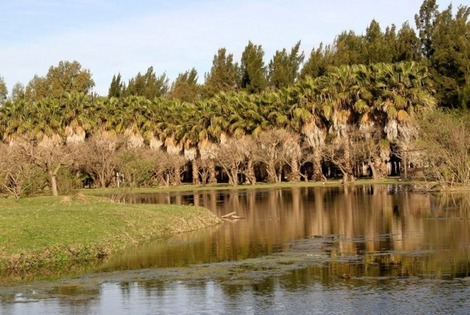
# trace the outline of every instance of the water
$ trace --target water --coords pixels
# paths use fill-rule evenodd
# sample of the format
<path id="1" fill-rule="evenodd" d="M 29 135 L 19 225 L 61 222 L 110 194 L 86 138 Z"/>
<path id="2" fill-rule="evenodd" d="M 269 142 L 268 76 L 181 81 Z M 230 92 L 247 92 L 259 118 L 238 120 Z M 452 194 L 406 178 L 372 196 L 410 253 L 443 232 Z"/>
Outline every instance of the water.
<path id="1" fill-rule="evenodd" d="M 221 226 L 163 241 L 156 241 L 122 253 L 98 268 L 95 273 L 76 278 L 14 285 L 0 289 L 0 314 L 239 314 L 470 314 L 470 234 L 469 223 L 470 195 L 434 195 L 408 192 L 402 186 L 377 186 L 303 188 L 227 191 L 211 191 L 130 196 L 128 202 L 148 202 L 194 204 L 207 207 L 220 216 L 233 211 L 243 219 L 225 221 Z"/>

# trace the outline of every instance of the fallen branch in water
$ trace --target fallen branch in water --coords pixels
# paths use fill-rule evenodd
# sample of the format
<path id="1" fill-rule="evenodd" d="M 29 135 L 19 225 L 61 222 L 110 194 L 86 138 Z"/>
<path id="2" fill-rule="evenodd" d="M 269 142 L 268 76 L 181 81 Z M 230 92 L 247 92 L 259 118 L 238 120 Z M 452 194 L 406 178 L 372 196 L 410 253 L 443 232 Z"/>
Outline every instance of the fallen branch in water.
<path id="1" fill-rule="evenodd" d="M 234 220 L 242 219 L 245 218 L 237 215 L 236 214 L 235 210 L 234 212 L 231 212 L 220 217 L 223 219 Z"/>

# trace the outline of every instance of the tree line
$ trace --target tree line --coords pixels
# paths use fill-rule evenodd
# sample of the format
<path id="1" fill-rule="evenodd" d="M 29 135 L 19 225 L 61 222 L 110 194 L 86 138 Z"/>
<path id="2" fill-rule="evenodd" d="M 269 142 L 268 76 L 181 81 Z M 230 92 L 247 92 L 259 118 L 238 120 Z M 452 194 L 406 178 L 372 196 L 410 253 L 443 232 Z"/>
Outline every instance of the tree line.
<path id="1" fill-rule="evenodd" d="M 364 35 L 345 32 L 337 36 L 333 44 L 314 49 L 304 64 L 299 41 L 289 52 L 285 49 L 276 52 L 266 67 L 262 46 L 248 42 L 239 64 L 222 47 L 214 57 L 212 68 L 205 76 L 204 84 L 198 85 L 197 71 L 193 69 L 179 75 L 171 85 L 165 74 L 157 75 L 152 67 L 124 83 L 119 73 L 113 76 L 107 97 L 92 94 L 93 81 L 91 73 L 77 62 L 62 61 L 43 77 L 35 76 L 26 87 L 17 84 L 8 98 L 4 88 L 0 113 L 0 135 L 4 143 L 0 148 L 0 191 L 18 196 L 48 187 L 54 195 L 60 187 L 86 184 L 102 187 L 113 185 L 167 185 L 190 181 L 195 184 L 225 181 L 235 186 L 242 182 L 297 180 L 321 180 L 336 170 L 347 183 L 364 174 L 377 178 L 391 174 L 407 173 L 410 160 L 416 165 L 426 164 L 435 179 L 447 171 L 444 183 L 465 182 L 465 177 L 454 176 L 449 161 L 434 160 L 417 148 L 429 147 L 433 139 L 424 137 L 432 124 L 420 123 L 431 120 L 429 112 L 436 112 L 436 108 L 467 108 L 469 98 L 470 38 L 469 8 L 461 5 L 454 16 L 451 6 L 440 12 L 434 0 L 425 0 L 416 16 L 417 34 L 406 22 L 398 32 L 393 24 L 383 32 L 376 21 L 372 21 Z"/>
<path id="2" fill-rule="evenodd" d="M 434 0 L 424 0 L 419 11 L 415 16 L 415 29 L 407 21 L 399 28 L 392 24 L 384 29 L 373 19 L 362 35 L 351 31 L 345 31 L 338 35 L 331 44 L 321 44 L 306 56 L 300 49 L 300 40 L 290 49 L 277 50 L 266 65 L 263 47 L 249 41 L 239 61 L 234 60 L 233 54 L 221 47 L 213 57 L 212 66 L 209 72 L 204 74 L 203 83 L 199 84 L 199 75 L 195 67 L 179 74 L 172 84 L 165 73 L 157 74 L 153 66 L 125 82 L 119 73 L 112 78 L 107 97 L 117 97 L 133 95 L 146 97 L 150 99 L 162 96 L 188 102 L 212 97 L 219 92 L 242 91 L 249 93 L 258 93 L 268 90 L 277 90 L 288 86 L 309 76 L 315 78 L 326 73 L 329 67 L 334 66 L 361 64 L 390 63 L 413 61 L 426 65 L 429 69 L 439 106 L 451 108 L 467 108 L 470 100 L 470 78 L 468 72 L 470 66 L 469 21 L 470 7 L 461 5 L 454 11 L 452 4 L 441 11 Z M 90 71 L 82 68 L 78 62 L 60 62 L 58 66 L 50 68 L 45 77 L 36 76 L 25 86 L 18 82 L 9 94 L 4 81 L 0 78 L 0 102 L 3 103 L 21 98 L 32 100 L 50 96 L 60 97 L 63 93 L 73 91 L 90 93 L 94 84 Z"/>
<path id="3" fill-rule="evenodd" d="M 340 170 L 345 182 L 351 181 L 361 173 L 357 171 L 358 164 L 366 162 L 375 179 L 389 174 L 385 164 L 389 161 L 393 144 L 397 153 L 416 137 L 416 114 L 436 107 L 427 68 L 413 61 L 404 63 L 343 66 L 332 68 L 326 74 L 315 79 L 308 77 L 280 90 L 252 94 L 245 92 L 228 92 L 216 94 L 213 98 L 189 102 L 162 97 L 151 100 L 142 96 L 98 98 L 82 93 L 67 93 L 61 98 L 46 97 L 34 102 L 14 102 L 1 108 L 0 133 L 8 144 L 3 147 L 4 162 L 14 168 L 19 165 L 20 157 L 12 161 L 11 156 L 20 155 L 31 165 L 47 174 L 54 194 L 59 170 L 65 165 L 78 177 L 85 177 L 96 185 L 106 187 L 119 181 L 130 185 L 179 184 L 185 171 L 191 170 L 190 178 L 194 184 L 215 182 L 224 178 L 234 186 L 242 181 L 253 183 L 260 179 L 270 181 L 309 179 L 320 180 L 324 177 L 324 163 L 328 162 Z M 147 171 L 123 171 L 133 164 L 140 168 L 148 165 Z M 147 176 L 143 183 L 135 179 L 143 174 Z M 10 173 L 5 185 L 12 185 Z"/>

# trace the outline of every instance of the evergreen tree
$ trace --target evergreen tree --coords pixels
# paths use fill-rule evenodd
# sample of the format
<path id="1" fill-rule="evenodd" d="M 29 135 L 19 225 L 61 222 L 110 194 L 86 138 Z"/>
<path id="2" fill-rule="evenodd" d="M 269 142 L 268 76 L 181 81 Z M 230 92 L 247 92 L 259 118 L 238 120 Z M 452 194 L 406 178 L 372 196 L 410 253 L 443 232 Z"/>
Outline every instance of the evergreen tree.
<path id="1" fill-rule="evenodd" d="M 407 21 L 402 26 L 400 30 L 398 31 L 394 57 L 392 62 L 409 61 L 419 61 L 421 58 L 420 41 L 415 32 L 411 27 Z"/>
<path id="2" fill-rule="evenodd" d="M 332 60 L 333 54 L 331 50 L 331 46 L 327 45 L 326 47 L 323 47 L 323 43 L 320 43 L 320 46 L 316 49 L 312 49 L 309 59 L 305 62 L 302 68 L 300 76 L 301 78 L 305 78 L 308 76 L 315 78 L 324 75 L 326 72 L 328 67 L 332 64 Z"/>
<path id="3" fill-rule="evenodd" d="M 0 106 L 4 105 L 5 102 L 7 98 L 8 92 L 6 84 L 3 77 L 1 75 L 0 78 Z"/>
<path id="4" fill-rule="evenodd" d="M 337 36 L 334 42 L 332 49 L 334 52 L 332 63 L 332 65 L 337 66 L 345 65 L 362 64 L 366 64 L 367 54 L 366 50 L 366 46 L 364 43 L 364 37 L 356 35 L 352 30 L 348 32 L 344 32 Z"/>
<path id="5" fill-rule="evenodd" d="M 25 95 L 25 89 L 24 85 L 18 82 L 13 87 L 11 93 L 11 100 L 14 102 L 19 100 L 24 99 Z"/>
<path id="6" fill-rule="evenodd" d="M 389 63 L 392 61 L 392 53 L 393 43 L 391 42 L 393 37 L 390 30 L 389 31 L 388 38 L 390 42 L 387 42 L 385 37 L 381 30 L 380 24 L 373 19 L 366 31 L 364 38 L 365 50 L 365 64 L 370 64 L 382 62 Z"/>
<path id="7" fill-rule="evenodd" d="M 280 89 L 288 86 L 294 83 L 297 78 L 300 65 L 303 62 L 304 56 L 302 52 L 300 52 L 300 46 L 301 42 L 299 41 L 291 50 L 289 55 L 285 49 L 276 52 L 269 64 L 269 82 L 270 86 L 276 89 Z"/>
<path id="8" fill-rule="evenodd" d="M 440 105 L 446 107 L 456 107 L 467 104 L 463 99 L 470 66 L 470 25 L 468 18 L 470 15 L 470 8 L 465 6 L 460 6 L 454 18 L 452 12 L 452 5 L 442 12 L 439 11 L 435 0 L 424 0 L 419 12 L 415 17 L 416 24 L 419 34 L 422 54 L 426 59 L 429 64 L 437 93 L 437 97 Z"/>
<path id="9" fill-rule="evenodd" d="M 200 87 L 197 82 L 198 80 L 198 74 L 196 69 L 192 67 L 192 69 L 183 73 L 179 74 L 177 78 L 173 83 L 168 96 L 171 98 L 179 99 L 180 101 L 189 102 L 193 102 L 199 98 L 200 91 Z"/>
<path id="10" fill-rule="evenodd" d="M 463 103 L 461 99 L 464 88 L 467 84 L 466 80 L 470 74 L 470 22 L 467 20 L 470 15 L 470 7 L 461 6 L 454 17 L 452 13 L 452 6 L 450 5 L 447 9 L 437 14 L 436 17 L 430 45 L 432 54 L 429 57 L 431 69 L 438 93 L 438 98 L 442 106 L 447 107 L 458 107 Z"/>
<path id="11" fill-rule="evenodd" d="M 109 98 L 114 97 L 121 97 L 123 92 L 124 86 L 124 85 L 121 81 L 121 76 L 119 72 L 118 75 L 113 75 L 113 76 L 108 93 L 108 96 Z"/>
<path id="12" fill-rule="evenodd" d="M 135 78 L 130 79 L 127 86 L 124 90 L 123 93 L 124 96 L 143 96 L 149 99 L 153 99 L 165 95 L 168 91 L 169 86 L 168 83 L 169 81 L 165 73 L 157 77 L 157 75 L 155 74 L 152 66 L 150 66 L 145 74 L 138 73 Z"/>
<path id="13" fill-rule="evenodd" d="M 238 87 L 239 77 L 239 73 L 238 64 L 233 62 L 233 55 L 227 53 L 225 48 L 220 48 L 217 54 L 214 56 L 211 69 L 209 73 L 205 77 L 204 89 L 204 93 L 207 97 L 211 97 L 220 92 L 224 92 L 236 90 Z"/>
<path id="14" fill-rule="evenodd" d="M 415 14 L 415 21 L 418 32 L 419 38 L 421 43 L 421 47 L 422 55 L 427 58 L 430 58 L 433 53 L 432 44 L 432 35 L 434 28 L 436 17 L 438 13 L 438 5 L 436 4 L 436 0 L 424 0 L 420 8 L 419 14 Z"/>
<path id="15" fill-rule="evenodd" d="M 240 87 L 245 90 L 249 93 L 258 93 L 264 90 L 267 86 L 266 67 L 263 60 L 264 52 L 261 45 L 255 45 L 250 40 L 247 46 L 246 46 L 241 59 L 241 78 Z"/>

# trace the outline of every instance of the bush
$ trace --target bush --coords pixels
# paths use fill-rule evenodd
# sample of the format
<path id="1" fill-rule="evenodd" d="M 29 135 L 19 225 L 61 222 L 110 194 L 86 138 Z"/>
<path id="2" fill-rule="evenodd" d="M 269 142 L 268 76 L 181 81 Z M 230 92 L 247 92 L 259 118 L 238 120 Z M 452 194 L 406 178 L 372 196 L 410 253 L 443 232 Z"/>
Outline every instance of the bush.
<path id="1" fill-rule="evenodd" d="M 423 165 L 423 169 L 427 177 L 437 181 L 444 186 L 452 186 L 456 184 L 470 184 L 470 113 L 459 111 L 449 111 L 438 110 L 428 113 L 419 120 L 419 136 L 417 142 L 417 146 Z"/>

